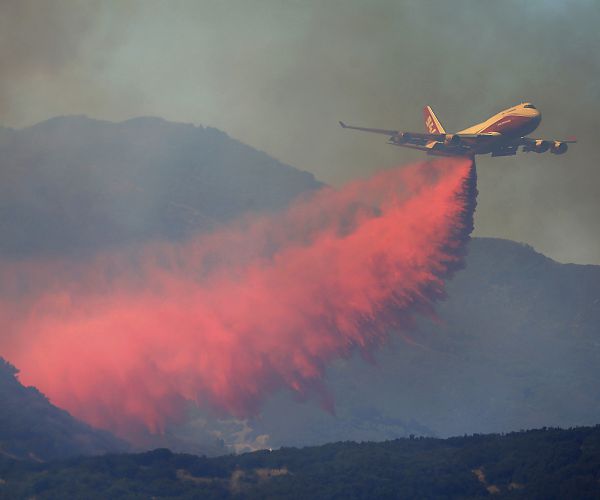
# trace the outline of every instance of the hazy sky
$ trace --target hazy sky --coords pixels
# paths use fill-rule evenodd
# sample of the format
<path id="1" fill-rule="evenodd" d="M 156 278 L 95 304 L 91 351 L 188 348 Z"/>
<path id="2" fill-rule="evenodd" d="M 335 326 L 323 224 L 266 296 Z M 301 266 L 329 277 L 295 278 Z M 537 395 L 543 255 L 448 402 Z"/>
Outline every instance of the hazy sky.
<path id="1" fill-rule="evenodd" d="M 449 1 L 263 0 L 134 1 L 4 0 L 0 1 L 0 124 L 18 128 L 58 115 L 82 114 L 116 121 L 139 115 L 156 115 L 172 120 L 213 126 L 296 167 L 313 172 L 321 180 L 335 184 L 424 156 L 385 144 L 385 137 L 341 130 L 338 120 L 378 127 L 422 130 L 422 106 L 430 103 L 447 130 L 463 128 L 509 106 L 525 100 L 534 102 L 542 111 L 544 121 L 536 133 L 548 139 L 576 135 L 580 141 L 564 156 L 525 154 L 505 159 L 480 158 L 478 162 L 480 196 L 476 221 L 476 235 L 505 237 L 531 244 L 540 251 L 562 262 L 600 263 L 600 145 L 598 123 L 600 96 L 600 6 L 596 0 Z"/>

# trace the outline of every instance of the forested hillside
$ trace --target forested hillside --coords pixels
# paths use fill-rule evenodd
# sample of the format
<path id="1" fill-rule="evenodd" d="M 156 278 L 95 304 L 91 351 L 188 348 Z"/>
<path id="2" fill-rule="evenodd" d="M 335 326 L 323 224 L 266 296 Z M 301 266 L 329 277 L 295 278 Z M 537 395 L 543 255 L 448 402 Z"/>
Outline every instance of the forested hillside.
<path id="1" fill-rule="evenodd" d="M 178 454 L 162 449 L 135 455 L 112 455 L 43 464 L 0 459 L 0 498 L 61 498 L 82 499 L 121 498 L 205 498 L 354 499 L 470 499 L 489 498 L 534 499 L 596 499 L 600 497 L 600 426 L 567 430 L 546 429 L 499 435 L 479 435 L 442 440 L 429 438 L 403 439 L 379 443 L 359 443 L 345 442 L 304 449 L 285 448 L 277 451 L 262 451 L 236 456 L 209 458 Z"/>

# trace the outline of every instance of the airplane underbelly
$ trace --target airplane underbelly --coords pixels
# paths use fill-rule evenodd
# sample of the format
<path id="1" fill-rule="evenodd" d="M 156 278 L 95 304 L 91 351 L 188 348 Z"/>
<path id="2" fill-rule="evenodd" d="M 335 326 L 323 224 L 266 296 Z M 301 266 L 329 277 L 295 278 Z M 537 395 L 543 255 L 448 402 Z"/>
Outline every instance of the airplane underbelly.
<path id="1" fill-rule="evenodd" d="M 486 154 L 490 152 L 497 147 L 499 142 L 503 142 L 504 138 L 501 136 L 494 136 L 489 138 L 469 139 L 464 139 L 464 145 L 468 147 L 476 154 Z"/>

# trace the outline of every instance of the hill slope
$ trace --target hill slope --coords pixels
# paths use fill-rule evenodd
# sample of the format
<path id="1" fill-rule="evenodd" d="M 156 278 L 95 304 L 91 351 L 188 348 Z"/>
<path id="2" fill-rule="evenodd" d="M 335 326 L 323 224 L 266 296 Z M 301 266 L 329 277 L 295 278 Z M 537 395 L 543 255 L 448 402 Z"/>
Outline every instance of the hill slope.
<path id="1" fill-rule="evenodd" d="M 284 499 L 325 498 L 361 499 L 496 498 L 531 499 L 598 498 L 600 494 L 600 427 L 565 430 L 548 429 L 510 434 L 464 437 L 441 440 L 428 438 L 399 440 L 380 443 L 339 443 L 304 449 L 285 449 L 209 459 L 190 455 L 175 455 L 165 449 L 134 455 L 116 455 L 43 464 L 21 463 L 0 459 L 0 496 L 24 498 L 144 498 L 157 497 L 180 498 L 276 498 Z"/>
<path id="2" fill-rule="evenodd" d="M 22 386 L 15 377 L 17 370 L 0 358 L 0 442 L 0 456 L 24 459 L 47 460 L 79 455 L 100 454 L 110 452 L 127 451 L 128 445 L 105 431 L 97 430 L 73 418 L 66 412 L 54 406 L 35 388 Z"/>
<path id="3" fill-rule="evenodd" d="M 573 426 L 600 422 L 600 393 L 597 389 L 600 367 L 600 267 L 559 264 L 518 243 L 488 238 L 472 240 L 466 268 L 448 284 L 449 299 L 438 307 L 441 325 L 425 321 L 406 339 L 392 335 L 390 343 L 374 354 L 375 366 L 358 357 L 338 361 L 328 372 L 328 382 L 337 401 L 335 416 L 311 405 L 295 402 L 285 393 L 271 399 L 259 416 L 246 422 L 220 421 L 201 413 L 186 426 L 167 431 L 186 442 L 205 443 L 213 434 L 238 447 L 318 444 L 338 440 L 390 439 L 411 434 L 443 436 L 475 432 L 495 432 L 550 425 Z M 4 259 L 51 254 L 84 254 L 104 247 L 157 238 L 177 239 L 195 231 L 207 230 L 247 210 L 270 210 L 282 207 L 295 196 L 320 185 L 310 174 L 288 167 L 214 129 L 172 123 L 156 118 L 139 118 L 116 124 L 80 117 L 56 118 L 23 130 L 0 129 L 0 255 Z"/>
<path id="4" fill-rule="evenodd" d="M 525 245 L 505 240 L 478 237 L 471 242 L 466 267 L 448 285 L 448 299 L 437 306 L 441 324 L 422 320 L 418 331 L 410 333 L 405 339 L 392 335 L 390 343 L 374 353 L 375 365 L 359 357 L 335 363 L 328 373 L 328 382 L 336 401 L 336 415 L 330 415 L 312 405 L 295 402 L 284 393 L 270 400 L 260 415 L 248 424 L 254 431 L 247 434 L 248 442 L 261 435 L 270 446 L 318 444 L 338 440 L 382 440 L 410 435 L 446 436 L 476 432 L 503 432 L 546 426 L 592 425 L 600 421 L 600 393 L 597 382 L 600 378 L 600 267 L 556 263 Z"/>
<path id="5" fill-rule="evenodd" d="M 107 246 L 151 239 L 180 238 L 194 231 L 205 230 L 247 211 L 273 210 L 283 207 L 298 194 L 321 186 L 311 174 L 297 170 L 243 144 L 215 129 L 168 122 L 158 118 L 138 118 L 118 123 L 107 122 L 81 117 L 58 117 L 22 130 L 0 129 L 0 255 L 20 257 L 36 254 L 79 254 Z"/>

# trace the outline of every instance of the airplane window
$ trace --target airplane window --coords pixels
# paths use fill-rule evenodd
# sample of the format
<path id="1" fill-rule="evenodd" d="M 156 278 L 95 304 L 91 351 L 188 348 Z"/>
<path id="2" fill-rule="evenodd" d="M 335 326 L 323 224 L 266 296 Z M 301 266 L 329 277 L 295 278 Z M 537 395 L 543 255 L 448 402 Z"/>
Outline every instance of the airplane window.
<path id="1" fill-rule="evenodd" d="M 524 108 L 535 109 L 537 108 L 533 105 L 531 104 L 527 104 L 524 107 Z"/>

